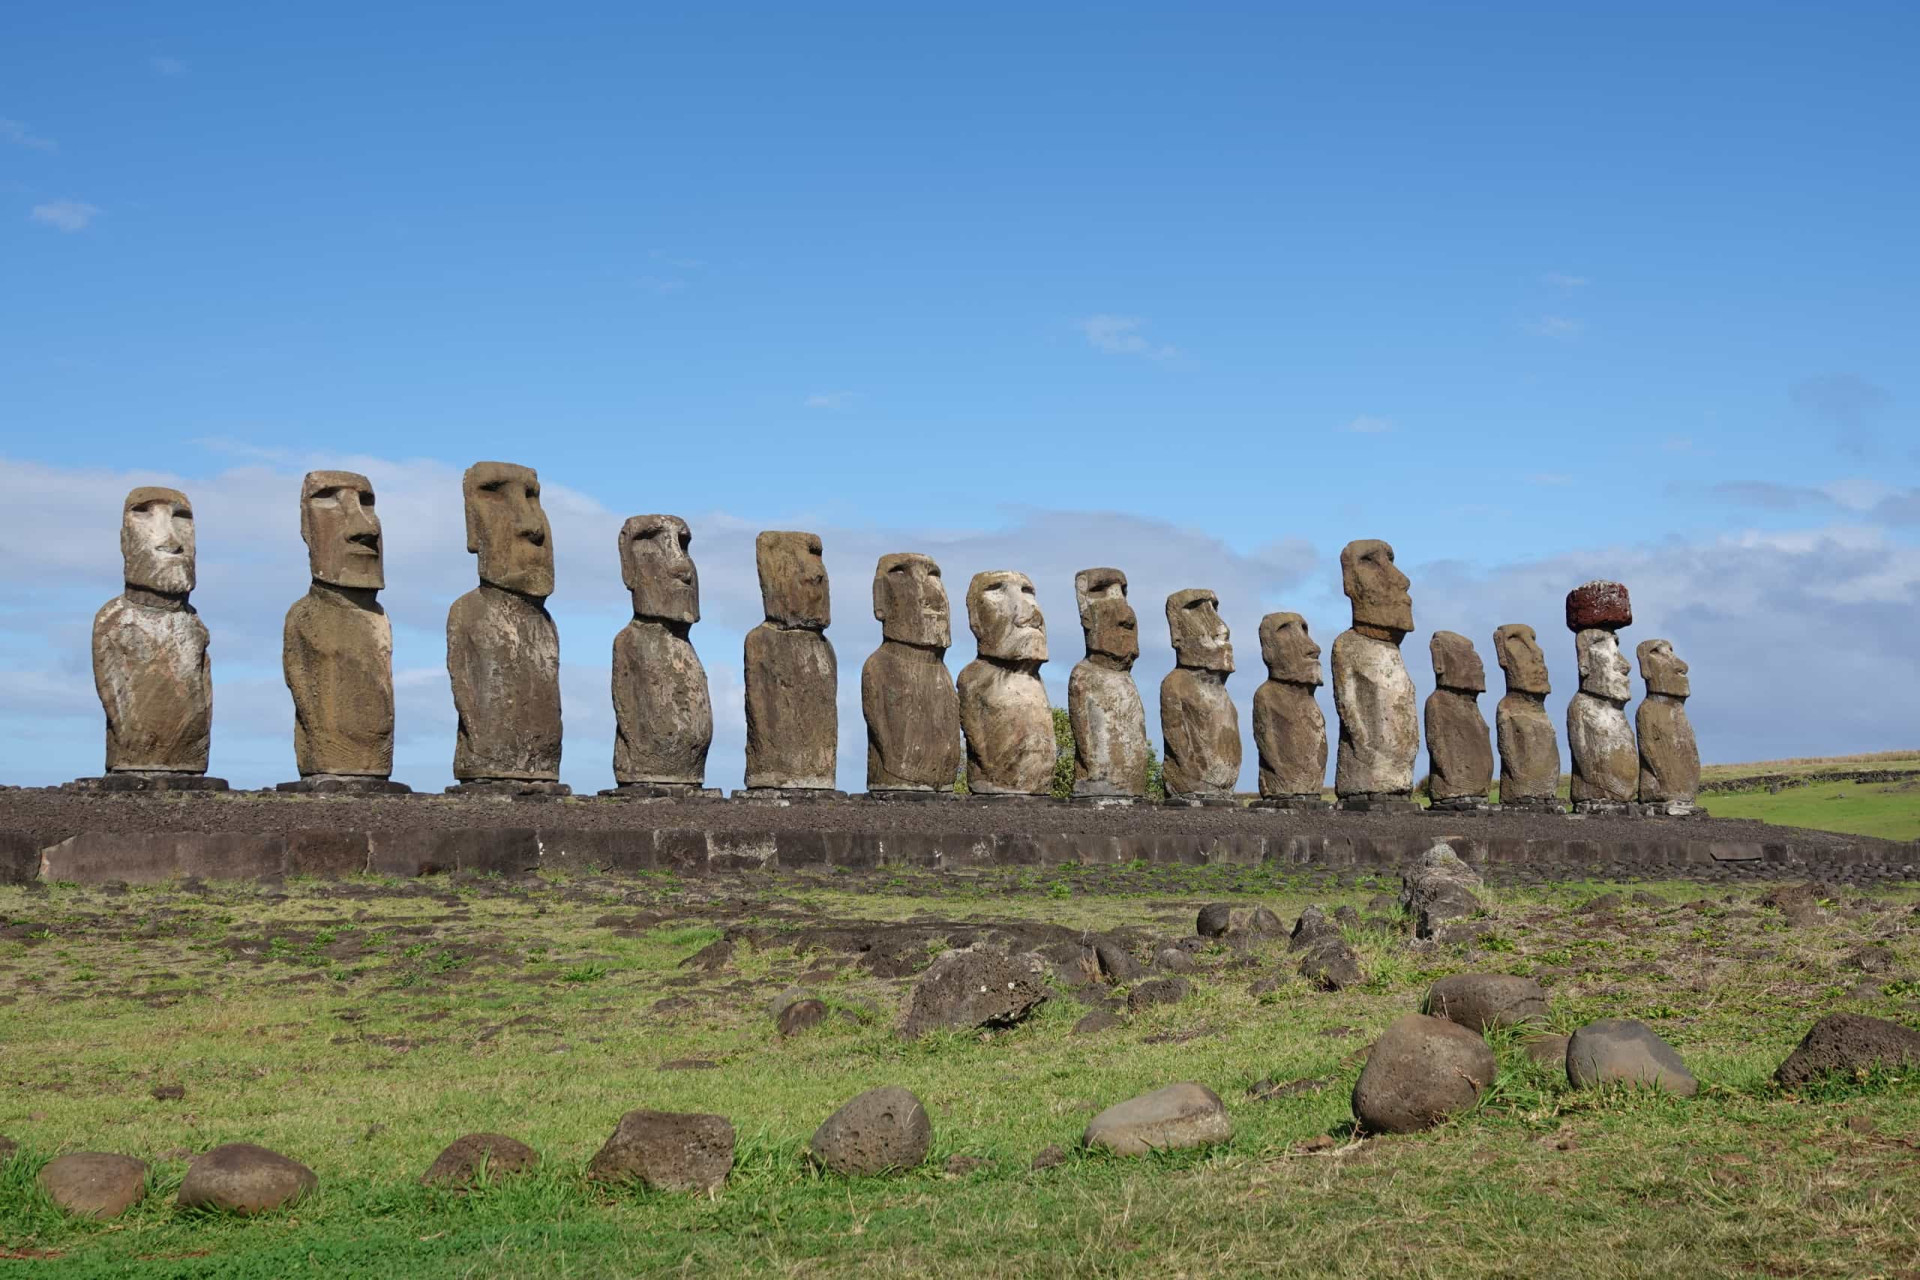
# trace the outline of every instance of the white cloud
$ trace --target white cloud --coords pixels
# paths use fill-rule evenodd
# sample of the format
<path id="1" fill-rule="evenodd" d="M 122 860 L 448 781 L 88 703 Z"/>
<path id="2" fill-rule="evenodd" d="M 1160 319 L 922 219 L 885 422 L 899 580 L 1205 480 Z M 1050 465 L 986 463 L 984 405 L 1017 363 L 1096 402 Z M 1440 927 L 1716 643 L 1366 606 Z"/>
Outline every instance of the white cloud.
<path id="1" fill-rule="evenodd" d="M 803 401 L 806 408 L 826 410 L 837 410 L 847 407 L 859 397 L 859 393 L 847 390 L 840 390 L 810 394 Z"/>
<path id="2" fill-rule="evenodd" d="M 1099 351 L 1109 354 L 1135 355 L 1156 360 L 1170 359 L 1180 353 L 1174 346 L 1150 342 L 1141 332 L 1146 322 L 1140 318 L 1098 314 L 1075 321 L 1075 327 L 1081 330 L 1090 346 Z"/>
<path id="3" fill-rule="evenodd" d="M 1339 429 L 1343 432 L 1361 434 L 1380 434 L 1392 431 L 1395 427 L 1391 420 L 1383 417 L 1363 414 L 1355 417 Z"/>
<path id="4" fill-rule="evenodd" d="M 1548 272 L 1541 277 L 1543 283 L 1563 289 L 1569 290 L 1583 287 L 1591 283 L 1590 278 L 1559 272 Z"/>
<path id="5" fill-rule="evenodd" d="M 63 198 L 38 204 L 32 208 L 29 215 L 32 220 L 55 228 L 66 233 L 74 233 L 84 230 L 102 210 L 92 204 L 72 199 Z"/>
<path id="6" fill-rule="evenodd" d="M 148 61 L 151 70 L 160 76 L 175 77 L 187 74 L 187 64 L 179 58 L 163 55 L 153 55 Z"/>
<path id="7" fill-rule="evenodd" d="M 15 120 L 0 118 L 0 142 L 23 147 L 51 152 L 58 150 L 58 145 L 54 140 L 33 134 L 24 123 Z"/>
<path id="8" fill-rule="evenodd" d="M 1538 336 L 1554 338 L 1567 338 L 1575 336 L 1582 332 L 1585 326 L 1584 321 L 1566 317 L 1549 315 L 1525 322 L 1525 328 L 1529 332 Z"/>

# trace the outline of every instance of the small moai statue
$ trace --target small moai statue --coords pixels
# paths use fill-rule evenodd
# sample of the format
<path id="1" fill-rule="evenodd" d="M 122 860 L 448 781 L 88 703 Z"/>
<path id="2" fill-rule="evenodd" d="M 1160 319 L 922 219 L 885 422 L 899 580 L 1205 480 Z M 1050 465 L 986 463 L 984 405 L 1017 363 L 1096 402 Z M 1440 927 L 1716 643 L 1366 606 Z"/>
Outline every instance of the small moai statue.
<path id="1" fill-rule="evenodd" d="M 1094 804 L 1125 804 L 1146 797 L 1150 755 L 1142 700 L 1130 672 L 1139 654 L 1137 617 L 1127 597 L 1127 578 L 1119 569 L 1102 567 L 1078 571 L 1073 582 L 1086 649 L 1085 657 L 1073 669 L 1069 678 L 1068 707 L 1075 748 L 1075 778 L 1071 797 Z"/>
<path id="2" fill-rule="evenodd" d="M 1306 620 L 1298 613 L 1278 612 L 1265 615 L 1260 624 L 1261 653 L 1269 676 L 1255 692 L 1253 703 L 1253 732 L 1259 759 L 1259 799 L 1255 805 L 1264 808 L 1315 810 L 1328 807 L 1322 796 L 1326 778 L 1328 744 L 1324 717 L 1314 692 L 1323 683 L 1320 646 L 1311 639 Z"/>
<path id="3" fill-rule="evenodd" d="M 1492 780 L 1494 759 L 1489 730 L 1476 701 L 1486 686 L 1485 666 L 1467 636 L 1442 630 L 1431 637 L 1430 644 L 1436 687 L 1425 703 L 1426 740 L 1429 757 L 1430 809 L 1441 812 L 1486 809 Z"/>
<path id="4" fill-rule="evenodd" d="M 1690 695 L 1689 666 L 1674 653 L 1671 643 L 1663 638 L 1642 641 L 1635 650 L 1647 694 L 1636 711 L 1639 764 L 1638 800 L 1674 817 L 1694 813 L 1700 780 L 1700 759 L 1697 743 L 1684 703 Z"/>
<path id="5" fill-rule="evenodd" d="M 1343 590 L 1352 604 L 1352 626 L 1335 639 L 1331 658 L 1333 693 L 1340 726 L 1334 789 L 1344 810 L 1407 810 L 1418 808 L 1411 795 L 1420 734 L 1415 691 L 1399 648 L 1413 624 L 1408 578 L 1395 566 L 1392 546 L 1380 540 L 1355 540 L 1341 552 Z"/>
<path id="6" fill-rule="evenodd" d="M 123 591 L 98 610 L 92 628 L 92 661 L 95 683 L 106 719 L 105 776 L 77 780 L 76 787 L 105 790 L 226 790 L 226 781 L 207 776 L 212 707 L 208 630 L 188 601 L 196 582 L 194 515 L 188 498 L 178 490 L 153 485 L 132 488 L 123 504 L 120 541 L 123 558 Z"/>
<path id="7" fill-rule="evenodd" d="M 951 641 L 950 604 L 938 564 L 925 554 L 897 553 L 879 557 L 873 580 L 873 613 L 882 626 L 882 643 L 863 665 L 861 676 L 862 705 L 867 731 L 867 790 L 872 797 L 888 799 L 952 798 L 955 777 L 963 757 L 959 697 L 944 658 Z"/>
<path id="8" fill-rule="evenodd" d="M 295 709 L 294 749 L 300 780 L 279 784 L 279 791 L 406 794 L 411 788 L 391 781 L 395 728 L 391 624 L 377 597 L 384 584 L 382 533 L 372 485 L 367 476 L 347 471 L 324 470 L 307 473 L 302 482 L 300 528 L 309 555 L 311 586 L 286 614 L 283 632 L 283 670 Z"/>
<path id="9" fill-rule="evenodd" d="M 1571 591 L 1566 599 L 1566 622 L 1575 635 L 1580 687 L 1568 706 L 1567 727 L 1572 766 L 1571 796 L 1576 813 L 1621 812 L 1636 796 L 1638 776 L 1638 755 L 1634 734 L 1623 709 L 1630 697 L 1630 667 L 1619 647 L 1616 631 L 1632 623 L 1631 605 L 1626 587 L 1615 582 L 1593 581 Z"/>
<path id="10" fill-rule="evenodd" d="M 558 780 L 563 740 L 557 629 L 544 603 L 554 590 L 554 562 L 550 523 L 541 505 L 539 480 L 534 469 L 504 462 L 478 462 L 463 477 L 467 548 L 477 556 L 479 586 L 452 603 L 447 618 L 448 666 L 458 721 L 451 793 L 566 796 L 571 790 Z"/>
<path id="11" fill-rule="evenodd" d="M 1237 712 L 1224 686 L 1227 676 L 1235 670 L 1229 629 L 1218 612 L 1218 595 L 1207 589 L 1187 589 L 1171 594 L 1164 605 L 1177 665 L 1160 686 L 1160 713 L 1164 747 L 1163 774 L 1169 802 L 1231 802 L 1240 773 L 1242 746 Z"/>
<path id="12" fill-rule="evenodd" d="M 700 617 L 698 572 L 690 553 L 691 533 L 685 521 L 674 515 L 648 514 L 629 517 L 617 537 L 622 579 L 631 594 L 633 617 L 613 638 L 611 689 L 616 721 L 613 769 L 616 786 L 602 795 L 643 799 L 716 798 L 720 792 L 705 787 L 705 765 L 714 730 L 708 677 L 690 640 L 690 628 Z"/>
<path id="13" fill-rule="evenodd" d="M 957 685 L 966 750 L 968 791 L 975 797 L 1045 797 L 1050 793 L 1057 751 L 1050 704 L 1038 670 L 1048 658 L 1045 624 L 1030 578 L 1013 571 L 986 571 L 973 576 L 966 596 L 970 627 L 976 639 L 978 656 L 961 671 Z"/>
<path id="14" fill-rule="evenodd" d="M 840 798 L 845 794 L 835 790 L 838 734 L 836 654 L 824 633 L 831 621 L 829 587 L 819 535 L 807 532 L 764 531 L 756 538 L 756 559 L 765 619 L 745 637 L 746 797 L 776 800 Z"/>
<path id="15" fill-rule="evenodd" d="M 1545 696 L 1551 692 L 1546 661 L 1532 627 L 1522 624 L 1507 624 L 1495 629 L 1493 640 L 1497 660 L 1505 675 L 1506 692 L 1496 708 L 1496 728 L 1500 765 L 1499 801 L 1502 809 L 1563 812 L 1557 793 L 1560 773 L 1557 732 L 1545 708 Z"/>

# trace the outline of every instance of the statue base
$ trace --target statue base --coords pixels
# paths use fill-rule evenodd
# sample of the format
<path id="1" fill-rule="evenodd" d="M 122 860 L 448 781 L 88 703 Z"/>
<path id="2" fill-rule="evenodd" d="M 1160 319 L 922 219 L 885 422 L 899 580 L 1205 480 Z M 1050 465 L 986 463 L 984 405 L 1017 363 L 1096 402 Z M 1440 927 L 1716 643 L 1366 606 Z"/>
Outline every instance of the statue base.
<path id="1" fill-rule="evenodd" d="M 1574 817 L 1597 816 L 1632 816 L 1632 807 L 1628 802 L 1601 800 L 1579 800 L 1573 802 L 1572 809 Z"/>
<path id="2" fill-rule="evenodd" d="M 1706 809 L 1690 802 L 1672 801 L 1657 801 L 1653 802 L 1637 802 L 1628 807 L 1637 816 L 1648 818 L 1703 818 L 1709 816 Z"/>
<path id="3" fill-rule="evenodd" d="M 1070 801 L 1081 806 L 1094 808 L 1131 806 L 1137 802 L 1145 802 L 1147 797 L 1127 792 L 1110 782 L 1100 781 L 1078 781 L 1073 786 L 1069 797 Z"/>
<path id="4" fill-rule="evenodd" d="M 1406 813 L 1419 812 L 1422 808 L 1409 793 L 1362 793 L 1339 797 L 1337 807 L 1346 812 Z"/>
<path id="5" fill-rule="evenodd" d="M 1495 807 L 1483 796 L 1469 796 L 1465 797 L 1451 797 L 1431 800 L 1427 812 L 1439 814 L 1478 813 L 1491 813 Z"/>
<path id="6" fill-rule="evenodd" d="M 123 792 L 148 792 L 193 791 L 224 792 L 230 790 L 227 780 L 202 774 L 163 772 L 118 772 L 95 777 L 78 778 L 62 789 L 116 793 Z"/>
<path id="7" fill-rule="evenodd" d="M 731 797 L 735 801 L 777 806 L 844 800 L 848 798 L 846 792 L 827 788 L 750 787 L 733 791 Z"/>
<path id="8" fill-rule="evenodd" d="M 1503 812 L 1556 814 L 1566 814 L 1567 806 L 1556 797 L 1521 797 L 1509 800 L 1504 798 L 1494 807 L 1496 811 Z"/>
<path id="9" fill-rule="evenodd" d="M 1249 803 L 1248 808 L 1256 810 L 1278 812 L 1321 812 L 1330 810 L 1333 806 L 1318 793 L 1313 794 L 1261 796 Z"/>
<path id="10" fill-rule="evenodd" d="M 973 792 L 963 797 L 967 802 L 978 805 L 1004 805 L 1011 806 L 1052 804 L 1055 800 L 1050 793 L 1027 793 Z"/>
<path id="11" fill-rule="evenodd" d="M 950 789 L 910 789 L 890 789 L 870 790 L 864 795 L 867 800 L 882 803 L 940 803 L 957 801 L 960 797 Z"/>
<path id="12" fill-rule="evenodd" d="M 293 781 L 277 784 L 274 790 L 280 793 L 307 794 L 334 794 L 356 796 L 383 795 L 412 795 L 412 790 L 408 785 L 394 782 L 389 779 L 370 776 L 328 775 L 312 775 Z"/>
<path id="13" fill-rule="evenodd" d="M 1236 808 L 1241 807 L 1240 801 L 1233 794 L 1221 794 L 1217 795 L 1203 795 L 1169 796 L 1160 802 L 1162 807 L 1169 808 Z"/>
<path id="14" fill-rule="evenodd" d="M 500 779 L 471 779 L 461 781 L 444 789 L 447 795 L 475 798 L 497 798 L 545 800 L 571 796 L 571 787 L 561 782 L 548 780 Z"/>
<path id="15" fill-rule="evenodd" d="M 719 800 L 725 797 L 720 789 L 690 783 L 622 782 L 611 788 L 599 790 L 599 797 L 641 802 L 696 800 Z"/>

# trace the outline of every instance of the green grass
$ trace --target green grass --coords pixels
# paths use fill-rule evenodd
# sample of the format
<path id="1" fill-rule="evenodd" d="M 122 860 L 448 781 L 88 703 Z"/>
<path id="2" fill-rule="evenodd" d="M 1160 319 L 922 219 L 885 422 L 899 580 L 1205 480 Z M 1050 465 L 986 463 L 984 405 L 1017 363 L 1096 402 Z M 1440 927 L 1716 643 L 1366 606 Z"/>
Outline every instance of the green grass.
<path id="1" fill-rule="evenodd" d="M 1771 794 L 1764 790 L 1716 793 L 1702 797 L 1702 802 L 1715 817 L 1755 819 L 1771 823 L 1897 840 L 1920 840 L 1920 782 L 1910 781 L 1894 783 L 1820 782 L 1787 788 Z"/>
<path id="2" fill-rule="evenodd" d="M 1784 1096 L 1767 1076 L 1817 1015 L 1847 1008 L 1920 1023 L 1920 937 L 1910 927 L 1911 888 L 1834 902 L 1824 924 L 1794 931 L 1741 894 L 1672 883 L 1611 916 L 1572 911 L 1605 884 L 1494 892 L 1476 944 L 1418 949 L 1369 928 L 1353 931 L 1371 981 L 1345 993 L 1312 992 L 1274 943 L 1245 966 L 1225 947 L 1202 952 L 1194 997 L 1092 1038 L 1069 1034 L 1085 1007 L 1062 992 L 1021 1028 L 902 1042 L 891 1033 L 909 983 L 872 977 L 845 953 L 794 950 L 811 925 L 1038 920 L 1179 937 L 1205 900 L 1256 895 L 1289 920 L 1307 901 L 1365 907 L 1382 884 L 1318 891 L 1269 867 L 1118 867 L 932 876 L 909 872 L 715 880 L 577 878 L 523 889 L 497 882 L 287 887 L 285 902 L 226 886 L 207 894 L 0 889 L 0 1129 L 23 1148 L 0 1172 L 0 1259 L 34 1257 L 34 1276 L 620 1276 L 641 1274 L 1111 1276 L 1188 1274 L 1694 1276 L 1898 1274 L 1920 1256 L 1911 1134 L 1920 1126 L 1920 1089 L 1898 1074 Z M 1500 1036 L 1501 1077 L 1479 1110 L 1424 1136 L 1355 1141 L 1347 1103 L 1361 1048 L 1440 976 L 1474 968 L 1539 975 L 1561 1030 L 1601 1015 L 1642 1016 L 1679 1048 L 1707 1087 L 1691 1102 L 1623 1092 L 1575 1093 Z M 740 1134 L 734 1178 L 712 1199 L 587 1184 L 581 1170 L 624 1110 L 719 1110 Z M 900 1177 L 849 1181 L 815 1172 L 803 1157 L 810 1131 L 846 1097 L 884 1083 L 915 1089 L 936 1126 L 933 1159 Z M 1227 1101 L 1237 1135 L 1217 1151 L 1124 1162 L 1073 1150 L 1087 1119 L 1104 1106 L 1177 1079 L 1206 1082 Z M 322 1179 L 318 1196 L 284 1214 L 238 1222 L 181 1215 L 169 1202 L 190 1153 L 234 1139 L 259 1142 L 309 1163 Z M 45 1203 L 32 1180 L 41 1162 L 65 1150 L 118 1150 L 153 1161 L 152 1195 L 115 1223 L 75 1223 Z M 540 1175 L 462 1195 L 415 1184 L 441 1145 L 468 1131 L 506 1132 L 543 1153 Z M 767 1001 L 807 973 L 836 1016 L 789 1042 L 773 1036 Z M 1883 938 L 1897 962 L 1864 993 L 1845 956 Z M 1250 1102 L 1245 1088 L 1259 1078 L 1325 1080 L 1324 1086 L 1276 1102 Z M 677 966 L 724 931 L 737 940 L 730 964 L 713 974 Z M 1031 1172 L 1031 1156 L 1050 1142 L 1073 1152 L 1063 1166 Z M 989 1162 L 962 1177 L 943 1172 L 953 1154 Z M 692 1057 L 713 1069 L 659 1071 L 660 1063 Z M 1283 976 L 1281 990 L 1254 998 L 1249 982 Z M 154 1101 L 153 1086 L 178 1083 L 185 1100 Z"/>

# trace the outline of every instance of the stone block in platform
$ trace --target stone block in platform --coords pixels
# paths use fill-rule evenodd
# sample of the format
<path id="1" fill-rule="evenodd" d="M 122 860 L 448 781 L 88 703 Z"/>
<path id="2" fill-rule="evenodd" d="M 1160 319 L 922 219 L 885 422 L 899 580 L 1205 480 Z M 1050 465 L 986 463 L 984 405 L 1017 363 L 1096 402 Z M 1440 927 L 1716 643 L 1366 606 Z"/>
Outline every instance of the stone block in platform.
<path id="1" fill-rule="evenodd" d="M 950 789 L 924 789 L 891 789 L 871 790 L 863 794 L 865 799 L 873 802 L 893 804 L 935 803 L 950 803 L 958 801 L 962 798 Z"/>
<path id="2" fill-rule="evenodd" d="M 725 798 L 722 789 L 689 784 L 650 783 L 619 783 L 615 787 L 599 790 L 598 795 L 604 798 L 644 802 L 717 800 Z"/>
<path id="3" fill-rule="evenodd" d="M 1316 813 L 1330 811 L 1334 805 L 1318 794 L 1291 795 L 1263 796 L 1249 802 L 1247 808 L 1254 810 L 1288 813 Z"/>
<path id="4" fill-rule="evenodd" d="M 555 781 L 498 779 L 460 781 L 445 788 L 445 794 L 458 797 L 545 800 L 570 796 L 572 792 L 569 785 Z"/>
<path id="5" fill-rule="evenodd" d="M 763 787 L 736 789 L 730 797 L 736 801 L 776 806 L 846 800 L 849 796 L 844 791 L 821 788 L 772 788 Z"/>
<path id="6" fill-rule="evenodd" d="M 337 775 L 316 775 L 278 784 L 273 789 L 279 793 L 296 794 L 362 796 L 396 796 L 413 794 L 411 786 L 383 778 Z"/>
<path id="7" fill-rule="evenodd" d="M 173 792 L 224 792 L 230 790 L 226 779 L 191 773 L 133 773 L 129 772 L 79 778 L 66 785 L 66 789 L 110 793 Z"/>
<path id="8" fill-rule="evenodd" d="M 1366 793 L 1342 797 L 1338 800 L 1337 808 L 1346 812 L 1385 813 L 1417 813 L 1423 808 L 1410 795 L 1393 793 Z"/>
<path id="9" fill-rule="evenodd" d="M 133 884 L 157 884 L 192 876 L 204 879 L 245 880 L 282 877 L 286 871 L 286 838 L 279 834 L 235 832 L 126 832 L 102 831 L 81 833 L 40 851 L 40 879 L 94 883 L 118 880 Z"/>

